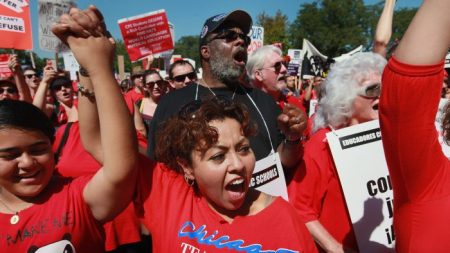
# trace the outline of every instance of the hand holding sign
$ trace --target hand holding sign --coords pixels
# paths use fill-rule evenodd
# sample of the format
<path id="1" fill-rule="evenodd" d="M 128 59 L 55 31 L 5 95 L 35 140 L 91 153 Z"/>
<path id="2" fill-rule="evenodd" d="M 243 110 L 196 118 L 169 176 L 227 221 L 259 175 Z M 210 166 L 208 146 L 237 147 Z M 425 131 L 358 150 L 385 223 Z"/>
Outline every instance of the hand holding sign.
<path id="1" fill-rule="evenodd" d="M 17 55 L 13 54 L 15 55 L 11 55 L 8 61 L 8 66 L 13 73 L 19 73 L 21 70 L 21 66 L 18 60 Z"/>

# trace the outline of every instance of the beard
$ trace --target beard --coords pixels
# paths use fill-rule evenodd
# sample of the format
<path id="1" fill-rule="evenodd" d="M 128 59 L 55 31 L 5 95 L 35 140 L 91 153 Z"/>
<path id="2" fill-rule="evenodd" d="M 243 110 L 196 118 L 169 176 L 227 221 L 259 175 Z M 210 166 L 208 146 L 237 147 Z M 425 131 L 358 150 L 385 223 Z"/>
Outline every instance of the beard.
<path id="1" fill-rule="evenodd" d="M 222 54 L 222 50 L 219 47 L 211 46 L 210 64 L 212 76 L 219 80 L 227 85 L 235 85 L 241 78 L 245 71 L 245 66 L 235 65 L 232 57 L 226 56 Z M 242 50 L 246 50 L 243 47 Z"/>

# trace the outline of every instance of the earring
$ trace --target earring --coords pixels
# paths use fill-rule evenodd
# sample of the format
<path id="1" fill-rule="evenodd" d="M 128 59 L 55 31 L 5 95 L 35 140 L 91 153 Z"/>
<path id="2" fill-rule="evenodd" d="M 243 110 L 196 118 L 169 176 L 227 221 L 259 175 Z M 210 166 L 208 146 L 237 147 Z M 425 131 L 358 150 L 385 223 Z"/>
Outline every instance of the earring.
<path id="1" fill-rule="evenodd" d="M 195 183 L 195 180 L 192 180 L 188 178 L 186 174 L 184 174 L 184 178 L 187 184 L 192 187 Z"/>

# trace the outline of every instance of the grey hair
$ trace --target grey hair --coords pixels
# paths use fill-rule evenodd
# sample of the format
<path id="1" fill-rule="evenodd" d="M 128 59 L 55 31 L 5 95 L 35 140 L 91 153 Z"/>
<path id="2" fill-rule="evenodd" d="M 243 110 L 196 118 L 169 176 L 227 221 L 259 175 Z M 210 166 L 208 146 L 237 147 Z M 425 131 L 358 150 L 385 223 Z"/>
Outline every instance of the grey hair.
<path id="1" fill-rule="evenodd" d="M 246 64 L 246 68 L 247 74 L 250 79 L 250 81 L 254 81 L 255 77 L 254 75 L 254 71 L 263 68 L 267 56 L 272 52 L 273 52 L 281 56 L 283 54 L 282 53 L 281 49 L 273 45 L 267 45 L 261 47 L 257 49 L 250 55 L 249 54 L 248 60 Z"/>
<path id="2" fill-rule="evenodd" d="M 360 83 L 367 79 L 372 75 L 376 74 L 381 76 L 384 68 L 387 62 L 381 55 L 370 52 L 359 53 L 347 59 L 337 63 L 332 66 L 330 71 L 321 88 L 321 98 L 318 105 L 318 109 L 315 116 L 313 124 L 313 132 L 325 127 L 330 126 L 334 128 L 340 128 L 348 126 L 350 120 L 354 112 L 353 103 L 359 89 Z"/>

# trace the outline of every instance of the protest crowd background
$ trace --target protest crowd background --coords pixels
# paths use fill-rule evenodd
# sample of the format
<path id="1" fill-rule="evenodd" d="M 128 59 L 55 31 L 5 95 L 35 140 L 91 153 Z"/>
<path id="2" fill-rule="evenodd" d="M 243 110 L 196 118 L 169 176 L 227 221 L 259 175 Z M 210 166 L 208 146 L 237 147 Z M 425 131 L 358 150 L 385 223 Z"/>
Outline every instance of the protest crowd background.
<path id="1" fill-rule="evenodd" d="M 117 24 L 105 23 L 106 13 L 94 6 L 79 10 L 75 1 L 38 0 L 39 20 L 31 20 L 29 0 L 7 0 L 0 2 L 0 178 L 0 252 L 329 252 L 450 252 L 450 241 L 446 239 L 449 225 L 450 197 L 450 133 L 450 84 L 448 78 L 450 71 L 450 0 L 427 0 L 418 8 L 396 8 L 396 0 L 385 0 L 373 5 L 364 5 L 363 1 L 325 0 L 301 4 L 295 21 L 290 24 L 280 10 L 273 16 L 262 13 L 256 17 L 241 9 L 220 13 L 203 13 L 204 23 L 198 25 L 199 34 L 174 39 L 175 26 L 171 23 L 165 10 L 147 10 L 130 17 L 116 17 Z M 33 36 L 39 36 L 39 48 L 54 53 L 54 58 L 40 58 L 33 50 Z M 113 25 L 118 25 L 122 37 L 114 39 L 109 31 Z M 39 32 L 31 33 L 32 22 L 39 22 Z"/>

